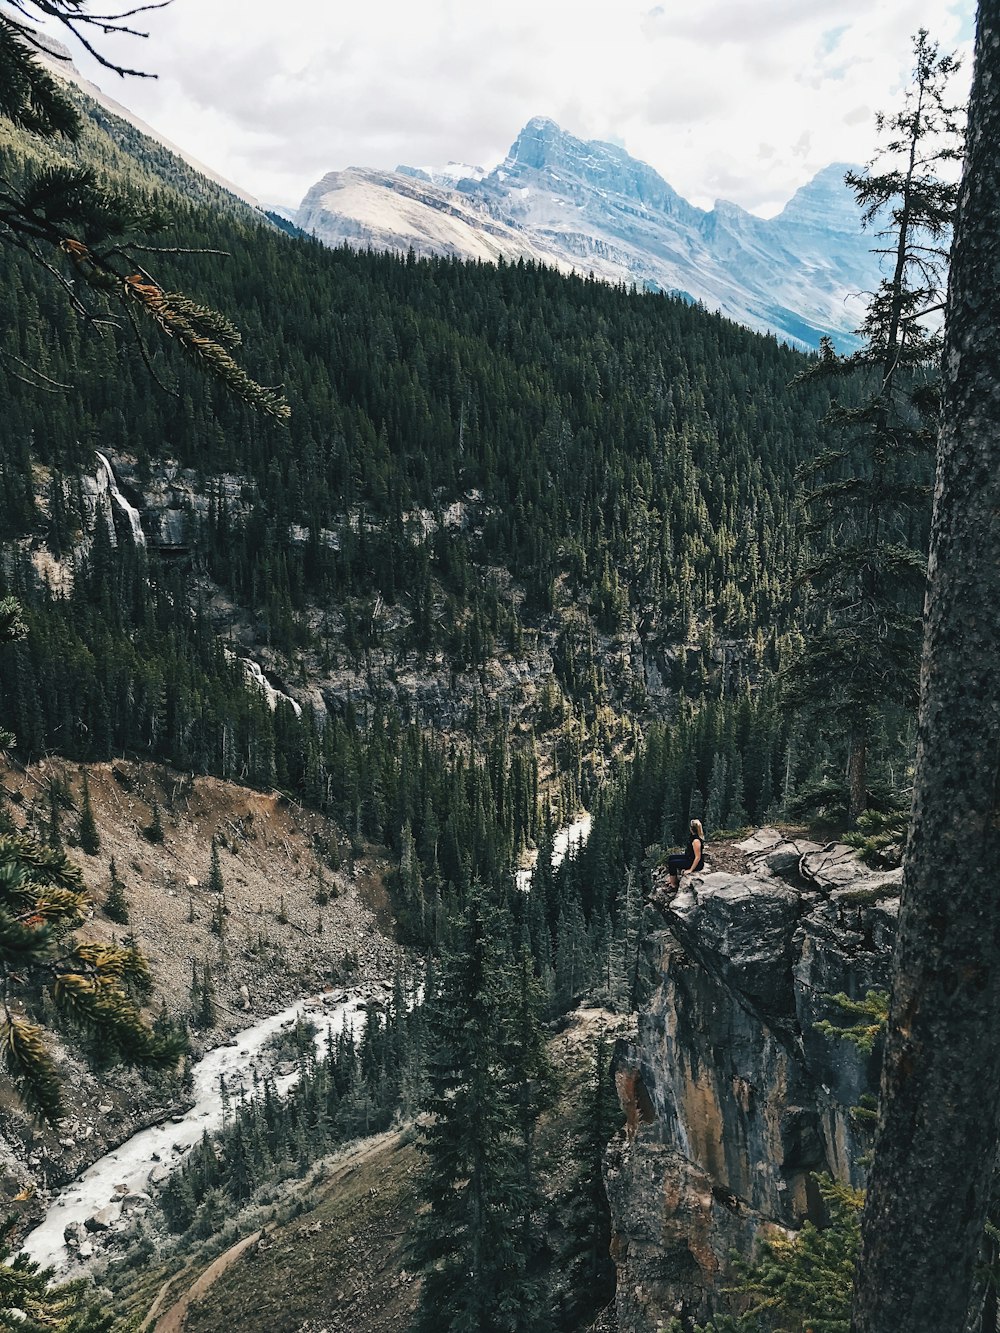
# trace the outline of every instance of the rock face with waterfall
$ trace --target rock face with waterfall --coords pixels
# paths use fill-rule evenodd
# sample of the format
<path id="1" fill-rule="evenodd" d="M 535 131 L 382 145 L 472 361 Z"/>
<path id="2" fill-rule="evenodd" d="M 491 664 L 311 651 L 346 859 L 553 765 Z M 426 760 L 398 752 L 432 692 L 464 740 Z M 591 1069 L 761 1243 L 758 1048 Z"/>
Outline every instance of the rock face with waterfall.
<path id="1" fill-rule="evenodd" d="M 96 456 L 99 462 L 98 481 L 98 495 L 106 491 L 114 505 L 123 516 L 128 526 L 133 543 L 138 546 L 146 547 L 146 540 L 139 513 L 121 492 L 112 464 L 104 453 L 97 451 Z M 116 539 L 113 516 L 108 529 L 113 543 Z"/>
<path id="2" fill-rule="evenodd" d="M 662 912 L 649 908 L 643 961 L 647 990 L 634 1040 L 618 1044 L 615 1077 L 628 1125 L 608 1151 L 605 1176 L 613 1215 L 620 1326 L 634 1333 L 652 1333 L 675 1316 L 701 1321 L 718 1311 L 721 1290 L 733 1276 L 732 1252 L 748 1256 L 759 1234 L 822 1219 L 822 1202 L 812 1176 L 821 1171 L 856 1186 L 864 1184 L 863 1158 L 871 1144 L 852 1113 L 864 1093 L 877 1091 L 877 1055 L 866 1056 L 849 1042 L 817 1031 L 817 1022 L 851 1023 L 829 997 L 842 991 L 854 999 L 888 986 L 901 872 L 868 872 L 848 846 L 787 842 L 766 830 L 746 844 L 746 873 L 700 875 Z"/>

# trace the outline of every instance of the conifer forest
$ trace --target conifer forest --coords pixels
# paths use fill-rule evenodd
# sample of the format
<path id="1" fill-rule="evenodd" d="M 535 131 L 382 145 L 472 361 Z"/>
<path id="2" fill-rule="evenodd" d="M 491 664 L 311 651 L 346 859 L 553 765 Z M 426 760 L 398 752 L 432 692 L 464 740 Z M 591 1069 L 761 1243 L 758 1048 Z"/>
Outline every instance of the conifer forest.
<path id="1" fill-rule="evenodd" d="M 961 58 L 915 21 L 903 85 L 885 89 L 869 165 L 846 168 L 842 186 L 883 272 L 847 354 L 825 335 L 811 353 L 742 326 L 690 292 L 566 271 L 514 252 L 492 260 L 404 242 L 330 245 L 208 175 L 59 68 L 53 37 L 118 76 L 116 40 L 146 26 L 155 71 L 157 7 L 64 0 L 0 0 L 0 1329 L 34 1333 L 335 1333 L 997 1333 L 1000 1220 L 994 1182 L 1000 1103 L 994 912 L 996 817 L 996 293 L 1000 288 L 1000 4 L 982 0 Z M 443 215 L 466 220 L 474 183 L 400 167 L 394 188 L 450 199 Z"/>

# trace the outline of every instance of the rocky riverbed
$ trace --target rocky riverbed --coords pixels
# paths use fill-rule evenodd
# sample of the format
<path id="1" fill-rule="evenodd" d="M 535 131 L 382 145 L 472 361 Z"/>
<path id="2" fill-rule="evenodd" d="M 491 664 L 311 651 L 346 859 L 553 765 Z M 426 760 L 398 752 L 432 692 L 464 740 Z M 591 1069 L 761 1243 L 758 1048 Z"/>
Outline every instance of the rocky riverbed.
<path id="1" fill-rule="evenodd" d="M 23 1250 L 30 1258 L 63 1274 L 75 1264 L 98 1257 L 116 1231 L 127 1226 L 152 1205 L 149 1190 L 164 1182 L 202 1135 L 220 1128 L 226 1113 L 227 1095 L 242 1086 L 249 1087 L 255 1075 L 276 1074 L 276 1089 L 283 1094 L 298 1077 L 295 1064 L 277 1061 L 268 1048 L 272 1039 L 303 1016 L 313 1023 L 318 1054 L 324 1049 L 331 1032 L 335 1035 L 347 1025 L 361 1028 L 367 1006 L 384 1002 L 389 986 L 369 985 L 363 991 L 326 993 L 291 1006 L 240 1031 L 223 1045 L 210 1051 L 193 1066 L 191 1102 L 161 1122 L 142 1130 L 93 1163 L 50 1201 L 43 1221 L 24 1239 Z"/>
<path id="2" fill-rule="evenodd" d="M 0 762 L 5 810 L 17 827 L 45 838 L 50 784 L 62 792 L 61 834 L 81 868 L 94 910 L 79 934 L 102 942 L 131 934 L 149 961 L 153 984 L 150 1018 L 164 1005 L 169 1015 L 189 1020 L 195 1059 L 307 996 L 390 981 L 399 956 L 385 881 L 388 866 L 375 849 L 352 850 L 332 823 L 273 792 L 256 791 L 214 778 L 184 774 L 163 765 L 122 760 L 89 766 L 51 758 L 24 768 Z M 69 1034 L 53 1043 L 67 1095 L 67 1117 L 53 1128 L 34 1124 L 10 1093 L 0 1088 L 0 1211 L 16 1215 L 21 1233 L 38 1222 L 52 1195 L 134 1134 L 179 1112 L 185 1096 L 175 1077 L 145 1077 L 120 1065 L 92 1070 Z M 84 774 L 99 835 L 99 852 L 88 856 L 77 846 Z M 111 920 L 105 910 L 112 858 L 125 889 L 129 918 L 126 924 Z M 212 927 L 220 905 L 209 878 L 212 839 L 218 847 L 223 884 L 222 937 Z M 211 1023 L 198 1018 L 194 985 L 209 974 L 214 992 Z M 151 842 L 145 834 L 155 809 L 159 811 L 163 841 Z"/>

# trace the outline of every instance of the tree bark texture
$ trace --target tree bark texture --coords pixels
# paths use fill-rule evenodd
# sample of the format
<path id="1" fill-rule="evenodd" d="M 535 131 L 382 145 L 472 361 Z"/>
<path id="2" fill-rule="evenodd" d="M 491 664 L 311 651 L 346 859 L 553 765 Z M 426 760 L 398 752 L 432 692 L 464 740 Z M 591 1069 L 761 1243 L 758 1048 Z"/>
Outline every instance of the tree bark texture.
<path id="1" fill-rule="evenodd" d="M 1000 1120 L 1000 0 L 981 0 L 966 163 L 951 268 L 943 368 L 944 392 L 931 541 L 913 818 L 906 856 L 891 1008 L 882 1081 L 882 1107 L 863 1225 L 862 1255 L 855 1287 L 852 1333 L 961 1333 L 983 1235 Z"/>

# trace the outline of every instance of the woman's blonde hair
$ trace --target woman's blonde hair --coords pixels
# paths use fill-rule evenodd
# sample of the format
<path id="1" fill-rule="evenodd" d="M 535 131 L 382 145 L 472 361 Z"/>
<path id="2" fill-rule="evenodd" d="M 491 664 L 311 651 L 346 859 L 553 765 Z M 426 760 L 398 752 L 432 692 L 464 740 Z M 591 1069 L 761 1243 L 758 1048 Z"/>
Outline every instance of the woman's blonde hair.
<path id="1" fill-rule="evenodd" d="M 689 826 L 690 832 L 695 836 L 704 841 L 704 831 L 701 821 L 697 819 L 692 819 Z"/>

